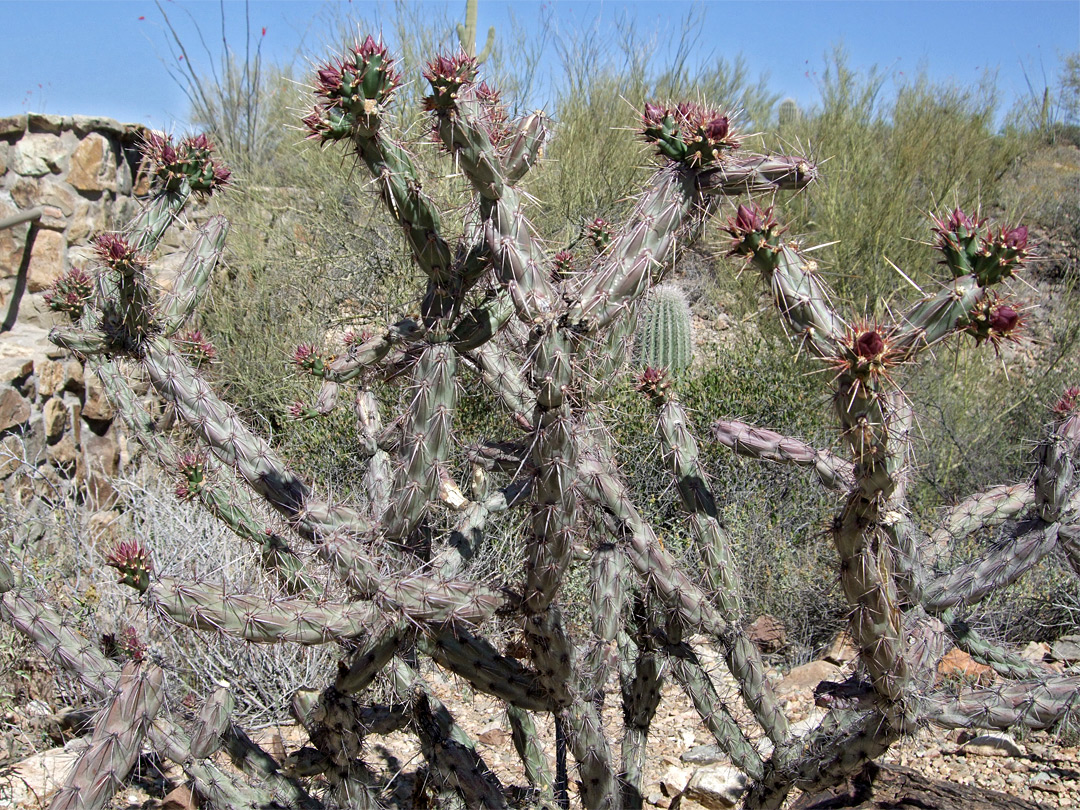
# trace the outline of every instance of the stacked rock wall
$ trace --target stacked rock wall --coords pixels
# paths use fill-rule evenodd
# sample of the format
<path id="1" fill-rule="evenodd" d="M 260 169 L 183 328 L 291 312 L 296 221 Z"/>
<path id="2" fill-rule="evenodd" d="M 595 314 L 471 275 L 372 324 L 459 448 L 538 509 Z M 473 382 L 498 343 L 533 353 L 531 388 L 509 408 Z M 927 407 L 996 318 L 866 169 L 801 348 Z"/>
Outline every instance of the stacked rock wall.
<path id="1" fill-rule="evenodd" d="M 46 502 L 74 498 L 91 514 L 104 515 L 116 504 L 111 481 L 129 461 L 125 438 L 98 381 L 77 358 L 48 342 L 48 330 L 62 318 L 49 310 L 43 294 L 57 278 L 73 266 L 90 266 L 90 239 L 99 232 L 120 227 L 138 210 L 137 194 L 143 192 L 138 144 L 147 131 L 140 125 L 124 125 L 110 119 L 29 114 L 0 119 L 0 220 L 41 207 L 40 220 L 0 231 L 0 494 L 0 506 L 36 499 Z M 156 257 L 158 267 L 170 262 Z M 182 247 L 183 236 L 172 247 Z"/>

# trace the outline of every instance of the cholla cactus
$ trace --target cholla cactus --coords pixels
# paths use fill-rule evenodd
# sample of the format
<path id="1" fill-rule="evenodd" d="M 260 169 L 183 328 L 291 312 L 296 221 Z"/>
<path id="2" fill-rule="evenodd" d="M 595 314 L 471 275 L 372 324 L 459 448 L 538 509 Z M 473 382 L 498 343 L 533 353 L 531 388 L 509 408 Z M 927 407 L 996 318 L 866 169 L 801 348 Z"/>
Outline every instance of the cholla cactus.
<path id="1" fill-rule="evenodd" d="M 326 501 L 220 398 L 172 338 L 187 322 L 222 250 L 227 223 L 210 219 L 169 294 L 157 297 L 144 264 L 193 191 L 213 191 L 226 175 L 197 138 L 176 149 L 154 140 L 147 147 L 159 169 L 154 197 L 124 235 L 99 239 L 102 268 L 76 328 L 56 331 L 54 341 L 87 355 L 132 432 L 165 467 L 182 475 L 180 496 L 196 499 L 256 548 L 285 595 L 271 600 L 155 575 L 145 550 L 126 541 L 107 560 L 156 612 L 189 627 L 264 643 L 337 645 L 345 659 L 320 693 L 297 693 L 292 704 L 311 741 L 283 770 L 233 723 L 227 686 L 209 698 L 193 727 L 157 699 L 159 673 L 134 661 L 123 671 L 15 585 L 15 575 L 0 561 L 3 616 L 98 694 L 114 696 L 87 756 L 104 757 L 118 774 L 143 734 L 161 755 L 178 762 L 214 807 L 378 807 L 380 787 L 362 760 L 369 729 L 407 728 L 418 737 L 436 786 L 469 808 L 567 804 L 566 751 L 576 763 L 580 805 L 589 808 L 641 807 L 649 730 L 664 679 L 678 681 L 725 753 L 748 778 L 745 807 L 780 808 L 794 787 L 813 793 L 850 777 L 923 721 L 952 726 L 1051 726 L 1076 703 L 1080 679 L 1053 674 L 959 628 L 952 611 L 1014 581 L 1058 544 L 1080 571 L 1080 411 L 1073 391 L 1057 405 L 1031 483 L 974 494 L 945 518 L 943 528 L 961 535 L 1008 522 L 1001 541 L 982 558 L 942 574 L 921 558 L 924 536 L 905 510 L 912 416 L 893 375 L 945 339 L 968 332 L 983 342 L 1010 336 L 1020 319 L 992 290 L 1023 268 L 1027 234 L 1020 228 L 996 231 L 958 210 L 935 224 L 950 279 L 889 324 L 842 317 L 832 305 L 824 280 L 769 210 L 742 204 L 727 224 L 733 251 L 760 271 L 791 334 L 807 353 L 832 367 L 831 391 L 847 458 L 742 422 L 717 422 L 713 436 L 741 454 L 813 468 L 823 484 L 846 495 L 831 532 L 862 667 L 818 727 L 802 738 L 794 736 L 744 626 L 739 570 L 688 418 L 658 369 L 647 369 L 638 382 L 656 409 L 657 432 L 703 568 L 682 568 L 636 505 L 596 406 L 610 377 L 626 372 L 623 351 L 640 303 L 670 267 L 680 241 L 698 233 L 724 196 L 803 188 L 816 177 L 815 166 L 798 157 L 745 155 L 727 115 L 697 104 L 647 105 L 641 131 L 662 161 L 628 220 L 618 227 L 598 220 L 588 228 L 598 254 L 579 270 L 533 235 L 519 181 L 536 163 L 546 130 L 542 113 L 507 125 L 467 55 L 436 58 L 427 67 L 432 130 L 475 192 L 475 217 L 462 237 L 448 235 L 407 151 L 389 137 L 386 117 L 399 76 L 385 48 L 370 37 L 317 71 L 315 109 L 303 120 L 313 140 L 346 148 L 368 171 L 428 283 L 418 313 L 356 340 L 338 357 L 300 346 L 294 364 L 321 384 L 318 408 L 297 405 L 297 416 L 314 417 L 348 400 L 359 423 L 358 498 L 349 504 Z M 414 665 L 421 655 L 505 703 L 530 790 L 522 793 L 502 784 Z M 525 562 L 519 577 L 505 582 L 470 579 L 467 561 L 485 544 L 492 515 L 517 511 Z M 459 388 L 481 386 L 520 430 L 478 448 L 458 448 L 453 426 Z M 947 639 L 933 629 L 943 623 L 955 642 L 1011 679 L 1003 688 L 940 692 L 932 677 Z M 139 407 L 117 362 L 134 359 L 203 449 L 179 454 Z M 689 640 L 701 633 L 718 645 L 757 730 L 743 729 Z M 592 625 L 577 632 L 561 616 L 568 573 L 585 560 Z M 409 381 L 404 410 L 387 428 L 374 395 L 386 378 Z M 487 632 L 495 615 L 522 629 L 524 661 L 505 654 Z M 605 684 L 617 677 L 623 686 L 619 740 L 605 735 Z M 552 766 L 537 741 L 537 719 L 553 717 L 561 754 Z M 262 500 L 285 519 L 284 537 L 262 523 L 253 501 Z M 373 703 L 367 688 L 380 676 L 395 696 L 389 704 Z M 341 582 L 335 590 L 312 572 L 313 557 L 330 566 Z M 225 775 L 209 756 L 220 744 L 240 774 Z M 473 462 L 470 486 L 454 478 L 463 449 Z M 72 779 L 82 784 L 92 762 L 83 761 Z M 330 789 L 316 798 L 311 775 Z"/>

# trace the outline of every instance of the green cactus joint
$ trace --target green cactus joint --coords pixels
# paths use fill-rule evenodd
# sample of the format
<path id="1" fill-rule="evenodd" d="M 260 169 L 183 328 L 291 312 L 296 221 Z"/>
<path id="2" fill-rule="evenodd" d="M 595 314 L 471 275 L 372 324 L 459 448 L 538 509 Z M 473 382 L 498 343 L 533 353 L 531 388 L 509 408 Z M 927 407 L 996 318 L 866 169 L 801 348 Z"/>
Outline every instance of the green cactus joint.
<path id="1" fill-rule="evenodd" d="M 141 593 L 145 593 L 149 586 L 149 578 L 152 570 L 152 566 L 149 554 L 137 541 L 121 541 L 106 558 L 106 564 L 120 571 L 120 582 L 136 589 Z"/>
<path id="2" fill-rule="evenodd" d="M 437 112 L 448 112 L 454 109 L 459 92 L 463 87 L 472 83 L 477 77 L 477 63 L 475 58 L 463 52 L 450 56 L 439 56 L 429 62 L 423 72 L 423 76 L 431 85 L 432 93 L 423 99 L 424 110 Z"/>
<path id="3" fill-rule="evenodd" d="M 586 225 L 585 234 L 597 253 L 603 253 L 611 242 L 612 236 L 612 232 L 610 224 L 602 218 L 598 217 Z"/>

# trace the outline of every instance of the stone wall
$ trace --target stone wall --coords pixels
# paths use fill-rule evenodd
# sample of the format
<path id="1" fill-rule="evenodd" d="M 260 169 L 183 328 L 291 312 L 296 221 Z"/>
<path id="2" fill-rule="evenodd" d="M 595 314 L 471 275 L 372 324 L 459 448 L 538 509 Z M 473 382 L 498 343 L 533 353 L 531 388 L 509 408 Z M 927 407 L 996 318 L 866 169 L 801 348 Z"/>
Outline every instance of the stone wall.
<path id="1" fill-rule="evenodd" d="M 104 515 L 114 506 L 115 496 L 110 480 L 130 461 L 125 438 L 98 381 L 77 358 L 48 342 L 48 329 L 67 320 L 48 309 L 43 294 L 70 266 L 90 267 L 90 239 L 99 232 L 120 228 L 138 210 L 137 194 L 146 193 L 146 180 L 140 174 L 139 142 L 147 131 L 141 125 L 126 125 L 104 118 L 31 114 L 0 118 L 0 220 L 41 206 L 41 220 L 0 231 L 0 510 L 13 501 L 75 499 L 92 515 Z M 187 241 L 182 234 L 171 241 L 174 249 Z M 171 259 L 155 257 L 155 265 L 168 265 Z"/>
<path id="2" fill-rule="evenodd" d="M 138 143 L 147 131 L 141 125 L 124 125 L 107 118 L 31 114 L 0 118 L 0 219 L 41 206 L 45 211 L 35 227 L 27 223 L 0 232 L 0 310 L 10 324 L 13 305 L 18 307 L 18 321 L 46 326 L 47 310 L 40 295 L 73 264 L 83 264 L 87 256 L 87 243 L 93 234 L 119 226 L 135 212 L 139 162 Z M 31 228 L 34 232 L 23 291 L 19 289 L 18 277 Z"/>

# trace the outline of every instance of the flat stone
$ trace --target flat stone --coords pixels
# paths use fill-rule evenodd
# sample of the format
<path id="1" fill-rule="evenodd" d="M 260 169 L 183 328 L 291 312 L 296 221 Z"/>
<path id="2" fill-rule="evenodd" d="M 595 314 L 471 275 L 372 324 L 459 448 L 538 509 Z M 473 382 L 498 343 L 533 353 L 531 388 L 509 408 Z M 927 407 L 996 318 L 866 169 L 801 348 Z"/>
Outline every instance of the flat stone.
<path id="1" fill-rule="evenodd" d="M 72 358 L 64 362 L 64 391 L 80 392 L 84 390 L 84 366 L 76 359 Z"/>
<path id="2" fill-rule="evenodd" d="M 9 278 L 17 275 L 25 247 L 25 242 L 29 225 L 25 223 L 20 225 L 0 231 L 0 278 Z M 0 198 L 0 218 L 5 218 L 21 211 L 15 204 L 13 199 L 5 200 Z"/>
<path id="3" fill-rule="evenodd" d="M 940 660 L 938 667 L 939 680 L 944 679 L 960 680 L 968 683 L 986 685 L 992 683 L 996 678 L 996 674 L 991 667 L 977 663 L 969 654 L 955 647 Z"/>
<path id="4" fill-rule="evenodd" d="M 69 415 L 67 407 L 61 398 L 53 397 L 46 401 L 43 411 L 43 422 L 46 438 L 49 443 L 55 443 L 62 435 L 67 427 Z"/>
<path id="5" fill-rule="evenodd" d="M 0 390 L 0 432 L 19 427 L 27 423 L 30 417 L 31 410 L 30 403 L 13 388 L 7 387 Z"/>
<path id="6" fill-rule="evenodd" d="M 61 139 L 53 134 L 41 133 L 37 134 L 28 134 L 18 141 L 13 149 L 11 165 L 16 173 L 23 176 L 41 176 L 62 171 L 67 154 Z"/>
<path id="7" fill-rule="evenodd" d="M 1041 664 L 1051 657 L 1051 649 L 1050 645 L 1044 642 L 1037 642 L 1031 641 L 1019 653 L 1020 657 L 1025 660 L 1032 663 Z"/>
<path id="8" fill-rule="evenodd" d="M 726 756 L 717 745 L 700 745 L 686 751 L 680 755 L 680 761 L 686 764 L 705 765 L 711 764 L 725 760 Z"/>
<path id="9" fill-rule="evenodd" d="M 30 113 L 27 117 L 27 126 L 30 132 L 42 132 L 54 134 L 60 134 L 64 128 L 65 121 L 62 116 L 37 113 Z"/>
<path id="10" fill-rule="evenodd" d="M 731 766 L 717 764 L 699 768 L 692 776 L 683 794 L 684 798 L 689 798 L 709 810 L 724 810 L 735 807 L 739 804 L 747 788 L 748 781 L 746 775 Z"/>
<path id="11" fill-rule="evenodd" d="M 1063 635 L 1051 644 L 1051 656 L 1054 660 L 1066 663 L 1074 663 L 1080 660 L 1080 635 L 1077 634 Z"/>
<path id="12" fill-rule="evenodd" d="M 32 358 L 16 356 L 6 357 L 0 354 L 0 385 L 11 386 L 24 380 L 34 371 L 34 362 Z"/>
<path id="13" fill-rule="evenodd" d="M 1026 752 L 1015 740 L 1012 736 L 1004 733 L 994 733 L 990 734 L 980 734 L 967 741 L 960 749 L 962 753 L 982 756 L 1015 757 L 1024 756 Z"/>
<path id="14" fill-rule="evenodd" d="M 116 165 L 115 156 L 108 140 L 100 133 L 92 132 L 81 141 L 71 156 L 71 165 L 66 179 L 72 186 L 80 191 L 116 190 Z"/>
<path id="15" fill-rule="evenodd" d="M 834 664 L 819 659 L 793 668 L 783 679 L 777 687 L 777 692 L 782 693 L 804 689 L 812 690 L 820 683 L 825 680 L 837 680 L 840 674 L 840 668 Z"/>
<path id="16" fill-rule="evenodd" d="M 64 784 L 68 774 L 86 747 L 86 741 L 79 739 L 62 748 L 54 748 L 29 757 L 13 766 L 9 779 L 4 780 L 10 785 L 11 793 L 3 797 L 9 802 L 8 806 L 28 810 L 47 807 L 52 797 Z"/>
<path id="17" fill-rule="evenodd" d="M 100 472 L 107 476 L 113 477 L 118 473 L 120 455 L 119 446 L 113 435 L 115 431 L 111 431 L 103 436 L 91 434 L 83 441 L 82 445 L 88 466 L 93 470 Z"/>
<path id="18" fill-rule="evenodd" d="M 71 127 L 76 134 L 81 137 L 91 132 L 104 132 L 115 135 L 119 135 L 125 131 L 125 126 L 114 119 L 105 117 L 76 115 L 70 118 Z"/>
<path id="19" fill-rule="evenodd" d="M 43 292 L 53 285 L 64 273 L 67 248 L 67 244 L 63 234 L 53 230 L 39 230 L 36 235 L 32 249 L 27 281 L 27 290 L 31 293 Z"/>
<path id="20" fill-rule="evenodd" d="M 19 134 L 25 132 L 27 127 L 27 116 L 23 114 L 14 116 L 0 117 L 0 137 L 15 134 Z"/>

